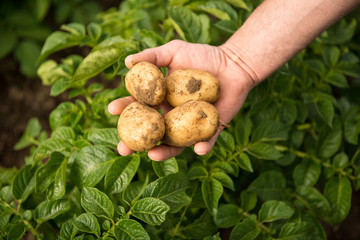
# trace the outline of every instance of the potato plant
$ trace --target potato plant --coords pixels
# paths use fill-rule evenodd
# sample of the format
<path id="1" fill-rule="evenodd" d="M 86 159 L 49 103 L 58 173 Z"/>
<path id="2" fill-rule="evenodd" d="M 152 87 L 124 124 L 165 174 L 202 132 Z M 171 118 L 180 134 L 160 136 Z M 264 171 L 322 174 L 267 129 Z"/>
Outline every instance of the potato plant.
<path id="1" fill-rule="evenodd" d="M 44 61 L 37 72 L 45 85 L 51 86 L 51 96 L 67 93 L 69 100 L 58 105 L 49 116 L 50 133 L 43 131 L 36 118 L 30 120 L 24 134 L 14 148 L 18 149 L 29 148 L 29 155 L 25 160 L 27 164 L 20 169 L 0 169 L 0 239 L 20 239 L 27 233 L 35 239 L 223 239 L 239 240 L 264 239 L 327 239 L 322 223 L 333 225 L 342 223 L 350 211 L 353 191 L 360 190 L 360 149 L 359 144 L 360 124 L 359 89 L 360 69 L 359 64 L 358 19 L 348 16 L 337 23 L 261 84 L 252 90 L 240 112 L 220 135 L 212 152 L 205 156 L 197 156 L 189 146 L 181 155 L 163 162 L 150 161 L 145 152 L 138 152 L 126 157 L 116 154 L 116 146 L 120 139 L 116 128 L 118 117 L 107 113 L 107 105 L 111 100 L 129 95 L 122 80 L 128 71 L 123 64 L 127 55 L 180 38 L 190 42 L 219 44 L 239 27 L 259 2 L 245 0 L 205 1 L 125 0 L 118 7 L 99 13 L 98 18 L 86 26 L 75 22 L 63 26 L 49 36 L 42 48 L 39 61 Z M 52 60 L 52 53 L 74 47 L 89 48 L 89 55 L 81 56 L 72 54 L 58 61 Z M 104 78 L 118 82 L 117 88 L 105 88 Z"/>

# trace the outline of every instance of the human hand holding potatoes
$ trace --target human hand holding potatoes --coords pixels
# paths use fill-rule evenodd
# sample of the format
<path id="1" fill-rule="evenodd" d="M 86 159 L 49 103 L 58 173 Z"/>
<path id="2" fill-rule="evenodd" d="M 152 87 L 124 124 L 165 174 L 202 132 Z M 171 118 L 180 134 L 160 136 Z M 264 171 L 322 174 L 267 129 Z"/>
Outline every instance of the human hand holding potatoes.
<path id="1" fill-rule="evenodd" d="M 193 44 L 178 40 L 174 40 L 160 47 L 148 49 L 140 53 L 128 56 L 125 61 L 126 66 L 131 70 L 138 62 L 148 62 L 160 67 L 168 67 L 167 77 L 176 70 L 189 69 L 196 69 L 206 71 L 216 77 L 219 81 L 220 92 L 218 92 L 218 98 L 214 104 L 215 108 L 217 109 L 218 115 L 217 123 L 227 124 L 235 115 L 239 110 L 250 90 L 254 85 L 249 75 L 231 59 L 221 47 L 216 47 L 203 44 Z M 149 150 L 148 155 L 151 159 L 160 161 L 168 159 L 181 153 L 184 147 L 171 146 L 164 143 Z M 221 126 L 217 125 L 215 135 L 209 139 L 204 138 L 204 141 L 198 142 L 194 145 L 194 151 L 200 155 L 204 155 L 210 152 L 222 128 Z M 120 115 L 125 108 L 131 103 L 136 101 L 134 97 L 126 97 L 112 101 L 108 107 L 110 113 L 116 115 Z M 118 145 L 118 152 L 122 155 L 128 155 L 134 151 L 122 141 Z M 164 101 L 155 107 L 162 108 L 163 113 L 170 111 L 173 107 L 166 102 L 168 101 Z M 190 88 L 197 88 L 196 78 L 192 86 L 187 86 Z M 164 140 L 166 143 L 166 136 Z"/>

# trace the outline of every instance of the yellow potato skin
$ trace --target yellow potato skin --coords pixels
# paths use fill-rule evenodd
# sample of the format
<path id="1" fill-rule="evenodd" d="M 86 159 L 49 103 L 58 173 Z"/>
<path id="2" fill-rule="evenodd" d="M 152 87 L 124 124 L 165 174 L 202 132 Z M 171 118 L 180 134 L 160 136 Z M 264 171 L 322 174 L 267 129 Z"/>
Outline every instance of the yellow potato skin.
<path id="1" fill-rule="evenodd" d="M 218 129 L 219 125 L 219 115 L 217 110 L 212 104 L 202 101 L 189 101 L 177 107 L 176 107 L 167 113 L 164 118 L 165 120 L 165 134 L 164 138 L 162 142 L 172 146 L 181 147 L 186 147 L 194 145 L 196 143 L 209 140 L 215 134 Z"/>
<path id="2" fill-rule="evenodd" d="M 158 67 L 150 63 L 146 62 L 139 62 L 132 67 L 127 74 L 125 78 L 125 87 L 134 98 L 138 101 L 146 104 L 151 106 L 155 106 L 163 102 L 165 98 L 166 94 L 166 88 L 165 79 L 162 73 Z"/>
<path id="3" fill-rule="evenodd" d="M 122 112 L 119 119 L 118 124 L 118 132 L 122 141 L 131 149 L 135 151 L 145 151 L 150 149 L 157 145 L 158 142 L 163 138 L 165 131 L 165 124 L 164 119 L 161 114 L 154 109 L 138 102 L 135 102 L 128 105 Z"/>
<path id="4" fill-rule="evenodd" d="M 211 103 L 215 102 L 219 96 L 220 87 L 218 79 L 214 76 L 208 72 L 202 70 L 194 69 L 183 69 L 181 70 L 177 70 L 171 73 L 166 79 L 166 99 L 168 103 L 174 107 L 178 106 L 188 101 L 193 100 L 198 100 L 205 101 Z"/>

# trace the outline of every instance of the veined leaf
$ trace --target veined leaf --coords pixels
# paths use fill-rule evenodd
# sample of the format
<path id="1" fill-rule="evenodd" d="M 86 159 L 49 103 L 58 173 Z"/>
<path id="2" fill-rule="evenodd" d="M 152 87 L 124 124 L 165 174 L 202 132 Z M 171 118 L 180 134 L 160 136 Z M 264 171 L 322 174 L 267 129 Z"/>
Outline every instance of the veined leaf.
<path id="1" fill-rule="evenodd" d="M 309 159 L 304 159 L 302 162 L 295 167 L 293 174 L 294 181 L 296 186 L 305 185 L 311 186 L 315 184 L 317 182 L 321 172 L 321 165 L 318 163 Z"/>
<path id="2" fill-rule="evenodd" d="M 101 144 L 103 145 L 107 145 L 115 149 L 120 140 L 120 138 L 118 132 L 116 128 L 91 128 L 86 134 L 86 138 L 90 141 L 97 145 Z"/>
<path id="3" fill-rule="evenodd" d="M 100 235 L 100 226 L 95 216 L 89 213 L 84 213 L 80 215 L 74 220 L 73 219 L 73 224 L 74 224 L 76 228 L 83 232 L 92 233 L 96 235 L 98 238 Z"/>
<path id="4" fill-rule="evenodd" d="M 217 140 L 217 143 L 222 147 L 229 151 L 233 152 L 235 149 L 235 142 L 234 138 L 230 133 L 226 131 L 222 131 L 219 136 Z"/>
<path id="5" fill-rule="evenodd" d="M 81 187 L 83 186 L 87 186 L 91 187 L 96 185 L 104 176 L 108 170 L 115 160 L 116 160 L 122 157 L 118 155 L 112 151 L 103 146 L 96 145 L 94 146 L 89 146 L 82 148 L 80 152 L 76 155 L 74 163 L 72 167 L 71 174 L 74 181 L 77 184 Z"/>
<path id="6" fill-rule="evenodd" d="M 22 223 L 18 223 L 13 225 L 12 225 L 10 229 L 8 230 L 7 237 L 8 240 L 18 240 L 22 238 L 25 233 L 26 233 L 27 229 L 26 225 Z"/>
<path id="7" fill-rule="evenodd" d="M 290 222 L 283 225 L 279 234 L 279 238 L 276 239 L 281 240 L 285 240 L 289 239 L 294 240 L 305 240 L 309 239 L 313 237 L 311 226 L 309 226 L 309 224 L 305 222 L 301 222 L 295 223 Z"/>
<path id="8" fill-rule="evenodd" d="M 237 143 L 241 145 L 247 145 L 248 141 L 249 141 L 249 137 L 251 133 L 252 127 L 252 123 L 250 118 L 249 115 L 245 115 L 240 117 L 235 126 L 235 138 Z"/>
<path id="9" fill-rule="evenodd" d="M 116 224 L 115 229 L 115 236 L 117 240 L 150 240 L 150 236 L 148 234 L 139 222 L 136 221 L 131 219 L 122 219 Z"/>
<path id="10" fill-rule="evenodd" d="M 319 115 L 325 122 L 327 124 L 331 127 L 332 127 L 334 115 L 334 109 L 332 104 L 331 101 L 330 101 L 326 99 L 321 99 L 317 101 L 315 105 L 317 111 Z"/>
<path id="11" fill-rule="evenodd" d="M 184 192 L 189 186 L 186 176 L 181 172 L 178 173 L 172 174 L 160 178 L 155 181 L 150 183 L 146 188 L 143 194 L 144 197 L 151 197 L 159 199 L 165 202 L 170 208 L 169 212 L 172 213 L 178 212 L 183 206 L 190 204 L 191 198 Z"/>
<path id="12" fill-rule="evenodd" d="M 251 155 L 259 159 L 272 160 L 276 160 L 283 156 L 274 146 L 270 144 L 264 143 L 259 142 L 251 145 L 248 147 L 247 152 Z"/>
<path id="13" fill-rule="evenodd" d="M 151 225 L 158 225 L 165 221 L 165 217 L 166 213 L 170 210 L 170 207 L 165 203 L 162 200 L 151 197 L 146 197 L 136 201 L 130 211 L 133 216 L 140 219 L 145 222 Z"/>
<path id="14" fill-rule="evenodd" d="M 225 187 L 235 192 L 234 183 L 230 176 L 225 173 L 221 172 L 213 172 L 212 174 L 211 172 L 211 177 L 217 180 Z"/>
<path id="15" fill-rule="evenodd" d="M 63 240 L 70 239 L 74 239 L 78 231 L 78 230 L 75 226 L 72 219 L 71 219 L 67 221 L 61 226 L 59 237 Z"/>
<path id="16" fill-rule="evenodd" d="M 33 155 L 33 160 L 36 162 L 38 162 L 49 156 L 54 152 L 56 151 L 58 152 L 62 152 L 66 150 L 66 149 L 69 145 L 70 144 L 61 139 L 55 138 L 50 138 L 41 142 L 39 146 L 37 148 Z"/>
<path id="17" fill-rule="evenodd" d="M 61 199 L 59 200 L 55 200 L 53 201 L 47 200 L 39 204 L 34 211 L 34 219 L 39 223 L 44 222 L 46 221 L 54 218 L 61 214 L 62 214 L 70 210 L 71 206 L 70 202 L 67 200 Z"/>
<path id="18" fill-rule="evenodd" d="M 333 128 L 326 127 L 322 128 L 320 132 L 318 140 L 316 144 L 316 148 L 317 152 L 321 157 L 325 158 L 329 158 L 331 157 L 337 152 L 341 145 L 342 141 L 342 129 L 340 121 L 337 119 L 335 119 Z"/>
<path id="19" fill-rule="evenodd" d="M 84 58 L 84 59 L 76 70 L 74 75 L 72 81 L 83 81 L 95 76 L 116 62 L 117 62 L 120 57 L 122 53 L 122 49 L 114 47 L 111 47 L 107 48 L 103 48 L 103 49 L 91 52 L 88 56 Z"/>
<path id="20" fill-rule="evenodd" d="M 144 192 L 149 180 L 147 176 L 144 182 L 135 181 L 137 182 L 131 182 L 128 187 L 127 187 L 123 193 L 123 200 L 130 206 L 132 206 L 134 202 L 135 202 L 142 196 L 143 192 Z"/>
<path id="21" fill-rule="evenodd" d="M 90 23 L 87 27 L 88 34 L 93 41 L 97 41 L 100 37 L 102 33 L 102 29 L 100 24 L 92 22 L 93 23 Z"/>
<path id="22" fill-rule="evenodd" d="M 289 128 L 285 125 L 280 122 L 271 120 L 269 121 L 265 121 L 260 123 L 257 128 L 253 131 L 251 141 L 254 143 L 261 141 L 263 142 L 266 141 L 275 141 L 286 140 L 288 136 Z"/>
<path id="23" fill-rule="evenodd" d="M 47 57 L 49 55 L 57 51 L 70 47 L 78 45 L 81 43 L 82 39 L 81 37 L 68 33 L 59 31 L 55 31 L 57 32 L 52 33 L 46 40 L 41 51 L 38 61 L 40 61 Z"/>
<path id="24" fill-rule="evenodd" d="M 324 196 L 328 199 L 332 209 L 332 213 L 331 222 L 335 224 L 341 223 L 347 216 L 351 206 L 351 202 L 352 190 L 351 183 L 347 177 L 343 177 L 339 178 L 337 177 L 333 177 L 326 183 L 324 191 Z"/>
<path id="25" fill-rule="evenodd" d="M 239 207 L 233 204 L 224 204 L 226 205 L 221 205 L 218 209 L 217 213 L 214 219 L 215 224 L 219 227 L 222 228 L 227 228 L 231 227 L 235 225 L 240 221 L 242 217 Z"/>
<path id="26" fill-rule="evenodd" d="M 31 194 L 35 187 L 35 171 L 37 170 L 30 165 L 26 165 L 26 166 L 19 170 L 14 179 L 13 182 L 12 192 L 14 197 L 18 200 L 20 200 L 25 201 L 30 194 Z"/>
<path id="27" fill-rule="evenodd" d="M 125 190 L 125 189 L 131 181 L 136 173 L 140 163 L 140 158 L 137 154 L 132 156 L 126 156 L 117 158 L 112 164 L 105 176 L 105 190 L 111 194 L 115 193 L 119 193 Z"/>
<path id="28" fill-rule="evenodd" d="M 172 174 L 176 173 L 179 171 L 178 166 L 178 164 L 175 158 L 172 158 L 165 161 L 152 161 L 152 166 L 155 172 L 158 177 L 163 177 Z"/>
<path id="29" fill-rule="evenodd" d="M 200 217 L 198 218 L 193 222 L 183 227 L 181 227 L 181 234 L 187 238 L 190 239 L 202 239 L 206 237 L 207 236 L 212 235 L 217 232 L 218 228 L 216 226 L 213 221 L 213 218 L 208 211 L 204 211 Z"/>
<path id="30" fill-rule="evenodd" d="M 264 203 L 259 211 L 259 221 L 264 222 L 272 222 L 281 219 L 287 219 L 291 218 L 294 213 L 294 211 L 289 205 L 282 201 L 272 200 L 264 202 Z"/>
<path id="31" fill-rule="evenodd" d="M 81 206 L 89 213 L 95 214 L 96 216 L 108 218 L 112 218 L 114 214 L 114 209 L 113 205 L 111 201 L 106 194 L 102 192 L 95 188 L 88 187 L 84 187 L 82 192 L 81 195 Z"/>
<path id="32" fill-rule="evenodd" d="M 75 132 L 74 131 L 71 127 L 63 126 L 64 127 L 60 127 L 54 130 L 51 135 L 51 138 L 56 138 L 61 139 L 65 141 L 71 139 L 75 140 L 76 136 Z"/>
<path id="33" fill-rule="evenodd" d="M 248 212 L 254 208 L 255 208 L 257 201 L 257 196 L 255 192 L 247 191 L 249 190 L 245 190 L 243 191 L 242 191 L 240 196 L 241 198 L 241 204 L 240 206 L 243 210 Z"/>
<path id="34" fill-rule="evenodd" d="M 208 1 L 196 7 L 220 19 L 221 20 L 231 20 L 236 22 L 238 17 L 238 15 L 236 11 L 228 4 L 226 2 L 218 1 Z"/>
<path id="35" fill-rule="evenodd" d="M 15 150 L 20 150 L 25 148 L 33 144 L 33 143 L 32 139 L 36 137 L 41 131 L 41 126 L 39 120 L 36 118 L 31 118 L 27 124 L 27 126 L 24 132 L 19 141 L 15 144 L 14 149 Z"/>
<path id="36" fill-rule="evenodd" d="M 307 206 L 309 206 L 313 212 L 315 212 L 317 215 L 326 220 L 329 216 L 331 211 L 331 208 L 329 203 L 327 199 L 315 188 L 310 186 L 302 185 L 303 186 L 298 186 L 296 189 L 296 193 L 300 196 L 301 196 L 302 200 L 307 202 Z"/>
<path id="37" fill-rule="evenodd" d="M 237 224 L 233 229 L 230 236 L 230 240 L 252 240 L 256 238 L 259 234 L 261 232 L 260 228 L 257 227 L 255 220 L 251 219 L 247 219 L 242 222 Z"/>
<path id="38" fill-rule="evenodd" d="M 189 9 L 184 7 L 173 7 L 169 9 L 169 16 L 174 27 L 177 32 L 183 40 L 191 42 L 204 43 L 209 43 L 209 32 L 210 22 L 209 18 L 205 15 L 197 15 Z"/>
<path id="39" fill-rule="evenodd" d="M 250 159 L 246 153 L 242 152 L 243 153 L 240 153 L 238 157 L 235 159 L 237 164 L 239 165 L 239 167 L 246 171 L 250 172 L 254 172 L 253 171 L 252 165 Z"/>
<path id="40" fill-rule="evenodd" d="M 202 182 L 202 192 L 204 201 L 210 213 L 214 216 L 215 216 L 217 212 L 218 204 L 219 200 L 222 195 L 223 191 L 223 187 L 221 183 L 217 180 L 213 178 L 209 178 L 211 179 L 204 179 Z"/>
<path id="41" fill-rule="evenodd" d="M 275 171 L 267 171 L 263 173 L 250 184 L 249 189 L 251 191 L 255 192 L 263 201 L 274 200 L 283 200 L 286 198 L 286 194 L 284 190 L 286 186 L 286 182 L 285 178 L 282 173 Z"/>

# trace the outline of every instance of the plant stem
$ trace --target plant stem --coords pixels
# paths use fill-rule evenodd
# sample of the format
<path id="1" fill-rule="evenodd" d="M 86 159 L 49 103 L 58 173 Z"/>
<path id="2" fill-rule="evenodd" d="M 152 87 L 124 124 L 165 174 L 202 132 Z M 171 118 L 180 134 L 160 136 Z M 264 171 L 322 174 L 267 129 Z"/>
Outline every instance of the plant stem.
<path id="1" fill-rule="evenodd" d="M 267 233 L 271 233 L 271 229 L 270 229 L 261 222 L 256 219 L 255 222 L 256 220 L 256 225 Z M 244 217 L 249 218 L 252 216 L 247 212 L 242 209 L 239 210 L 243 211 L 241 213 Z"/>

